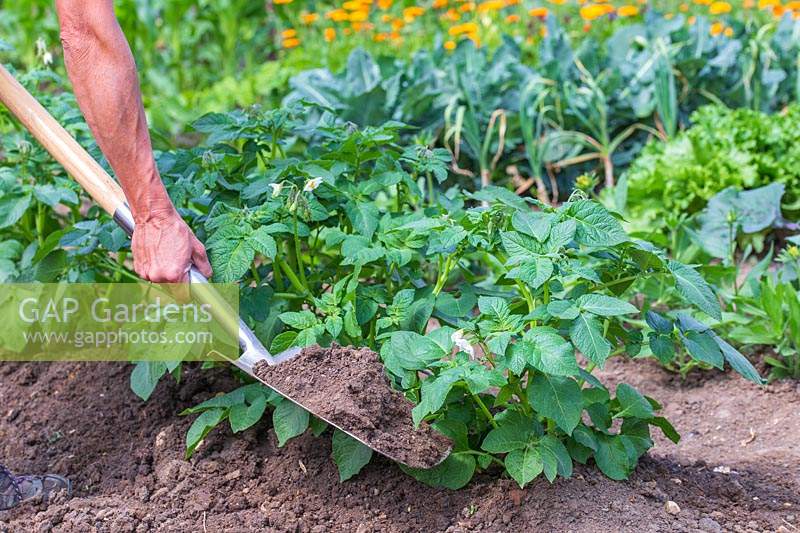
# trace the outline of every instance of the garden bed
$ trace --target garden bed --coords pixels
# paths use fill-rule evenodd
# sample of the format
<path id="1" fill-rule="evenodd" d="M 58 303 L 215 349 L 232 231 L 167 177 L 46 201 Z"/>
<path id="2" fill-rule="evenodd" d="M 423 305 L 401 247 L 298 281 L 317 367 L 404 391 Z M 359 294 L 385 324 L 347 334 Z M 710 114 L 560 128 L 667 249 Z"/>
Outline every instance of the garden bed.
<path id="1" fill-rule="evenodd" d="M 519 531 L 524 530 L 729 531 L 796 530 L 800 525 L 800 385 L 785 381 L 766 389 L 720 373 L 704 379 L 703 387 L 680 383 L 652 364 L 611 360 L 601 375 L 611 383 L 625 381 L 664 402 L 665 414 L 684 437 L 677 447 L 657 434 L 655 446 L 628 482 L 614 482 L 592 467 L 578 467 L 570 480 L 559 479 L 552 486 L 540 478 L 521 491 L 513 481 L 484 473 L 463 490 L 432 489 L 413 480 L 387 461 L 376 459 L 351 481 L 339 484 L 336 467 L 330 459 L 330 440 L 305 435 L 280 448 L 266 422 L 234 438 L 225 427 L 212 432 L 190 461 L 184 461 L 184 436 L 191 419 L 175 417 L 175 412 L 233 387 L 227 371 L 201 372 L 190 368 L 181 383 L 162 381 L 150 402 L 141 403 L 128 388 L 129 367 L 118 364 L 3 364 L 0 369 L 3 387 L 0 391 L 0 459 L 19 472 L 49 471 L 69 476 L 75 485 L 75 498 L 46 507 L 34 504 L 0 515 L 0 531 L 187 531 L 252 530 L 289 531 Z M 673 515 L 664 510 L 667 499 L 676 502 L 681 511 Z"/>

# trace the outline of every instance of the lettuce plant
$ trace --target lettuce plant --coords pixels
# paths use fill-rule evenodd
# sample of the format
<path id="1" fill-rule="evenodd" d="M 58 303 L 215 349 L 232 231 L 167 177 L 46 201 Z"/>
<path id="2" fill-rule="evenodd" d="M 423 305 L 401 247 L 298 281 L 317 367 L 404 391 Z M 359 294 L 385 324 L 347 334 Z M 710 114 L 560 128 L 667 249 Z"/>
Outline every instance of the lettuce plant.
<path id="1" fill-rule="evenodd" d="M 693 113 L 691 127 L 666 143 L 654 142 L 648 144 L 626 173 L 621 192 L 617 197 L 626 199 L 624 211 L 634 230 L 660 230 L 671 217 L 680 214 L 692 214 L 700 212 L 715 195 L 730 187 L 741 190 L 776 184 L 785 186 L 784 207 L 788 214 L 796 213 L 798 197 L 800 193 L 800 173 L 798 169 L 800 137 L 795 126 L 800 114 L 800 108 L 790 105 L 783 114 L 770 115 L 746 109 L 731 110 L 720 106 L 706 106 Z"/>

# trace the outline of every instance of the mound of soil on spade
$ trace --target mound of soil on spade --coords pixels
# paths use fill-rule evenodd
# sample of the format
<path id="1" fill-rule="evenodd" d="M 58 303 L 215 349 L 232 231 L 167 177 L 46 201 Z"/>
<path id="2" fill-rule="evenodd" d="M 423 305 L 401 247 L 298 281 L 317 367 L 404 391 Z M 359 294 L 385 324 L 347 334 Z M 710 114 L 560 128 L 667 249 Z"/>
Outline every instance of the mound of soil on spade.
<path id="1" fill-rule="evenodd" d="M 178 412 L 242 385 L 227 367 L 201 371 L 199 364 L 184 365 L 181 380 L 163 379 L 148 402 L 142 402 L 129 389 L 131 366 L 119 363 L 0 363 L 0 460 L 17 473 L 53 472 L 73 480 L 74 498 L 47 506 L 33 501 L 0 515 L 0 532 L 47 532 L 251 531 L 317 533 L 346 531 L 359 533 L 567 531 L 582 532 L 793 532 L 800 528 L 800 382 L 784 381 L 761 387 L 729 374 L 715 373 L 701 384 L 685 383 L 650 363 L 614 358 L 598 374 L 611 388 L 622 381 L 659 400 L 683 438 L 677 446 L 655 431 L 656 446 L 642 460 L 629 481 L 616 482 L 602 475 L 593 463 L 575 466 L 574 477 L 550 484 L 540 477 L 523 490 L 496 470 L 479 474 L 466 488 L 456 491 L 429 487 L 404 474 L 397 465 L 377 455 L 358 475 L 342 484 L 332 459 L 329 433 L 317 438 L 308 432 L 279 447 L 268 416 L 253 428 L 234 435 L 226 423 L 213 430 L 189 461 L 185 457 L 185 435 L 195 416 L 177 416 Z"/>
<path id="2" fill-rule="evenodd" d="M 411 414 L 414 405 L 399 392 L 392 388 L 377 354 L 366 348 L 343 347 L 335 344 L 328 348 L 313 346 L 306 348 L 294 359 L 276 366 L 270 366 L 262 362 L 255 366 L 255 374 L 280 392 L 299 401 L 314 413 L 351 434 L 392 459 L 414 468 L 430 468 L 443 461 L 451 448 L 451 441 L 424 423 L 415 430 Z"/>

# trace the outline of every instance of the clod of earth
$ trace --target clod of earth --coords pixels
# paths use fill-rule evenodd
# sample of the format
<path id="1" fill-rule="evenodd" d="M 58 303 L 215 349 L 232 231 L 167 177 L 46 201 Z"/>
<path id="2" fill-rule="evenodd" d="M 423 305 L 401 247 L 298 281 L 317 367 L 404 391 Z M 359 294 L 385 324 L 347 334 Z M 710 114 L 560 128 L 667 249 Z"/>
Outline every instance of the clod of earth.
<path id="1" fill-rule="evenodd" d="M 255 375 L 292 397 L 301 398 L 306 407 L 385 454 L 412 468 L 431 468 L 442 461 L 451 448 L 451 441 L 424 423 L 415 430 L 412 420 L 413 403 L 391 387 L 377 354 L 366 348 L 344 347 L 334 344 L 329 349 L 316 346 L 307 347 L 294 359 L 276 366 L 259 363 L 255 368 Z"/>

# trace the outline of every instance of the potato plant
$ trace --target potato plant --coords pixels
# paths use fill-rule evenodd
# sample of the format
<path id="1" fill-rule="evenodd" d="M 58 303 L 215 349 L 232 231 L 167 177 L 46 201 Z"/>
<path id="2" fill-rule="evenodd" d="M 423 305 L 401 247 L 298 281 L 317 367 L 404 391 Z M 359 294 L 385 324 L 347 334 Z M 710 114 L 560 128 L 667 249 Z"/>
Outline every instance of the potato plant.
<path id="1" fill-rule="evenodd" d="M 194 127 L 208 134 L 209 147 L 161 155 L 160 162 L 171 192 L 206 238 L 217 281 L 242 281 L 242 312 L 271 351 L 318 343 L 368 346 L 379 352 L 393 383 L 415 402 L 414 420 L 429 422 L 455 441 L 454 453 L 433 470 L 408 472 L 426 483 L 455 488 L 465 485 L 476 471 L 500 466 L 523 487 L 541 474 L 548 479 L 570 475 L 574 462 L 594 461 L 609 478 L 625 479 L 652 444 L 650 429 L 655 426 L 676 442 L 679 435 L 658 412 L 660 405 L 625 383 L 610 391 L 592 372 L 614 356 L 635 357 L 644 347 L 657 354 L 678 350 L 719 367 L 725 361 L 752 380 L 761 381 L 751 364 L 688 311 L 719 317 L 720 309 L 713 291 L 693 267 L 673 260 L 648 243 L 631 239 L 614 216 L 598 203 L 577 195 L 556 209 L 491 185 L 474 193 L 448 186 L 448 152 L 419 145 L 397 145 L 401 124 L 392 122 L 362 129 L 326 123 L 307 129 L 302 106 L 266 112 L 258 110 L 204 116 Z M 281 444 L 312 426 L 316 434 L 325 428 L 290 403 L 250 387 L 192 409 L 202 413 L 190 432 L 190 449 L 216 424 L 228 419 L 236 432 L 257 422 L 268 403 L 276 406 L 272 419 Z M 652 279 L 673 286 L 684 304 L 680 313 L 645 314 L 631 303 L 639 285 Z M 338 440 L 334 455 L 350 476 L 363 464 L 364 450 Z"/>
<path id="2" fill-rule="evenodd" d="M 124 233 L 96 207 L 80 210 L 85 197 L 78 186 L 29 133 L 19 130 L 5 107 L 0 107 L 0 185 L 0 282 L 49 282 L 60 280 L 72 282 L 119 281 L 131 275 L 124 269 L 125 249 L 128 240 Z M 99 153 L 71 94 L 55 91 L 64 82 L 50 71 L 32 71 L 20 76 L 21 80 L 81 144 L 98 157 Z M 122 252 L 111 259 L 107 254 L 89 254 L 99 246 L 107 252 Z"/>

